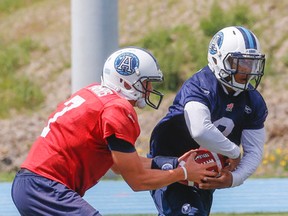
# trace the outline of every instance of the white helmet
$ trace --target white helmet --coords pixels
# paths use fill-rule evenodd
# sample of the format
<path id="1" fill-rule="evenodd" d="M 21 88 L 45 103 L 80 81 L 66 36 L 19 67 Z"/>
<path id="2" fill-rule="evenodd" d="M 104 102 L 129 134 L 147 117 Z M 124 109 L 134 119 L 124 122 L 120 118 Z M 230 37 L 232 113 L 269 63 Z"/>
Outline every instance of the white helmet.
<path id="1" fill-rule="evenodd" d="M 106 86 L 116 91 L 120 95 L 124 98 L 128 100 L 132 100 L 136 101 L 136 106 L 143 108 L 147 104 L 153 108 L 158 109 L 163 98 L 163 94 L 156 90 L 149 90 L 148 87 L 149 82 L 163 82 L 163 75 L 154 56 L 149 52 L 141 48 L 133 47 L 128 47 L 126 48 L 120 49 L 109 56 L 106 61 L 103 68 L 102 85 Z"/>
<path id="2" fill-rule="evenodd" d="M 217 79 L 223 84 L 233 89 L 234 91 L 239 93 L 244 90 L 255 90 L 259 84 L 264 73 L 265 55 L 261 54 L 259 41 L 255 35 L 249 30 L 243 27 L 239 26 L 232 26 L 224 28 L 216 33 L 210 42 L 208 50 L 208 64 L 211 69 L 214 73 Z M 234 75 L 238 73 L 246 74 L 246 83 L 240 83 L 236 82 Z M 249 73 L 242 72 L 239 68 L 244 66 L 249 68 Z"/>

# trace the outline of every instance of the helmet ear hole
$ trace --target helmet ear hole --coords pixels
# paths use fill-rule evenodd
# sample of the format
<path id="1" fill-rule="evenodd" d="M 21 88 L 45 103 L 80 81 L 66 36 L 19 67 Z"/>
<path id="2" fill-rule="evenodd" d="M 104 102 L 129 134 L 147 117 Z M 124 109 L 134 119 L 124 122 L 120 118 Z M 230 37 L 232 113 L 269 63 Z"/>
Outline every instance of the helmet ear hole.
<path id="1" fill-rule="evenodd" d="M 217 59 L 213 57 L 212 59 L 213 59 L 214 64 L 218 65 L 217 64 Z"/>
<path id="2" fill-rule="evenodd" d="M 130 90 L 132 88 L 128 83 L 124 81 L 124 87 L 128 90 Z"/>

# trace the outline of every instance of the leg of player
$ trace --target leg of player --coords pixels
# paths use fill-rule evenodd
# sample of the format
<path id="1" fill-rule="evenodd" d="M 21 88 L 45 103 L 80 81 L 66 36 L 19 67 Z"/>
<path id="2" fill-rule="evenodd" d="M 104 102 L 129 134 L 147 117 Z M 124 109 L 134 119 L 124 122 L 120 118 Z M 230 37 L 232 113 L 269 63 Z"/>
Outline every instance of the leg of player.
<path id="1" fill-rule="evenodd" d="M 95 209 L 78 194 L 59 183 L 40 176 L 22 168 L 17 174 L 12 185 L 12 189 L 11 193 L 13 201 L 21 215 L 25 216 L 36 215 L 59 216 L 70 215 L 101 216 L 101 214 Z"/>
<path id="2" fill-rule="evenodd" d="M 187 186 L 179 183 L 175 183 L 166 187 L 159 189 L 151 191 L 151 195 L 155 203 L 155 205 L 159 213 L 159 216 L 176 216 L 183 215 L 204 216 L 208 216 L 210 213 L 210 207 L 212 204 L 212 198 L 213 190 L 201 190 L 196 187 Z"/>

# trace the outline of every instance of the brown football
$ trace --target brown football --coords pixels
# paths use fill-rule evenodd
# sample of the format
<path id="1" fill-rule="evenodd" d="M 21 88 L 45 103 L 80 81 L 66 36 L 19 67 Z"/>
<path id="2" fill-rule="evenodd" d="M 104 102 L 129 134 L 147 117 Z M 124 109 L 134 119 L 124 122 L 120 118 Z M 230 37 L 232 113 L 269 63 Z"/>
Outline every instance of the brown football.
<path id="1" fill-rule="evenodd" d="M 208 150 L 204 149 L 197 149 L 196 152 L 195 161 L 200 164 L 206 164 L 214 162 L 216 162 L 217 165 L 209 168 L 208 170 L 218 172 L 225 166 L 225 164 L 227 157 L 224 156 L 220 154 L 214 153 Z M 198 184 L 191 181 L 185 180 L 181 181 L 179 183 L 190 186 L 197 186 Z M 178 163 L 180 164 L 178 165 L 181 166 L 186 163 L 184 162 L 186 161 Z"/>

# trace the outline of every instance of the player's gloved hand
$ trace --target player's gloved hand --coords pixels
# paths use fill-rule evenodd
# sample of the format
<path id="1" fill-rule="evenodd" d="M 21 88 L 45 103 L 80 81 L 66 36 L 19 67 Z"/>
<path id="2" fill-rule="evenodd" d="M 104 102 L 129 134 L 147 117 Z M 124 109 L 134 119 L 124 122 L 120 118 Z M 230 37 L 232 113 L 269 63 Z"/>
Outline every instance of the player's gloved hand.
<path id="1" fill-rule="evenodd" d="M 220 175 L 216 178 L 205 177 L 201 183 L 199 184 L 199 188 L 202 189 L 216 189 L 227 188 L 231 187 L 233 179 L 233 177 L 230 171 L 226 169 L 222 169 L 220 172 Z"/>

